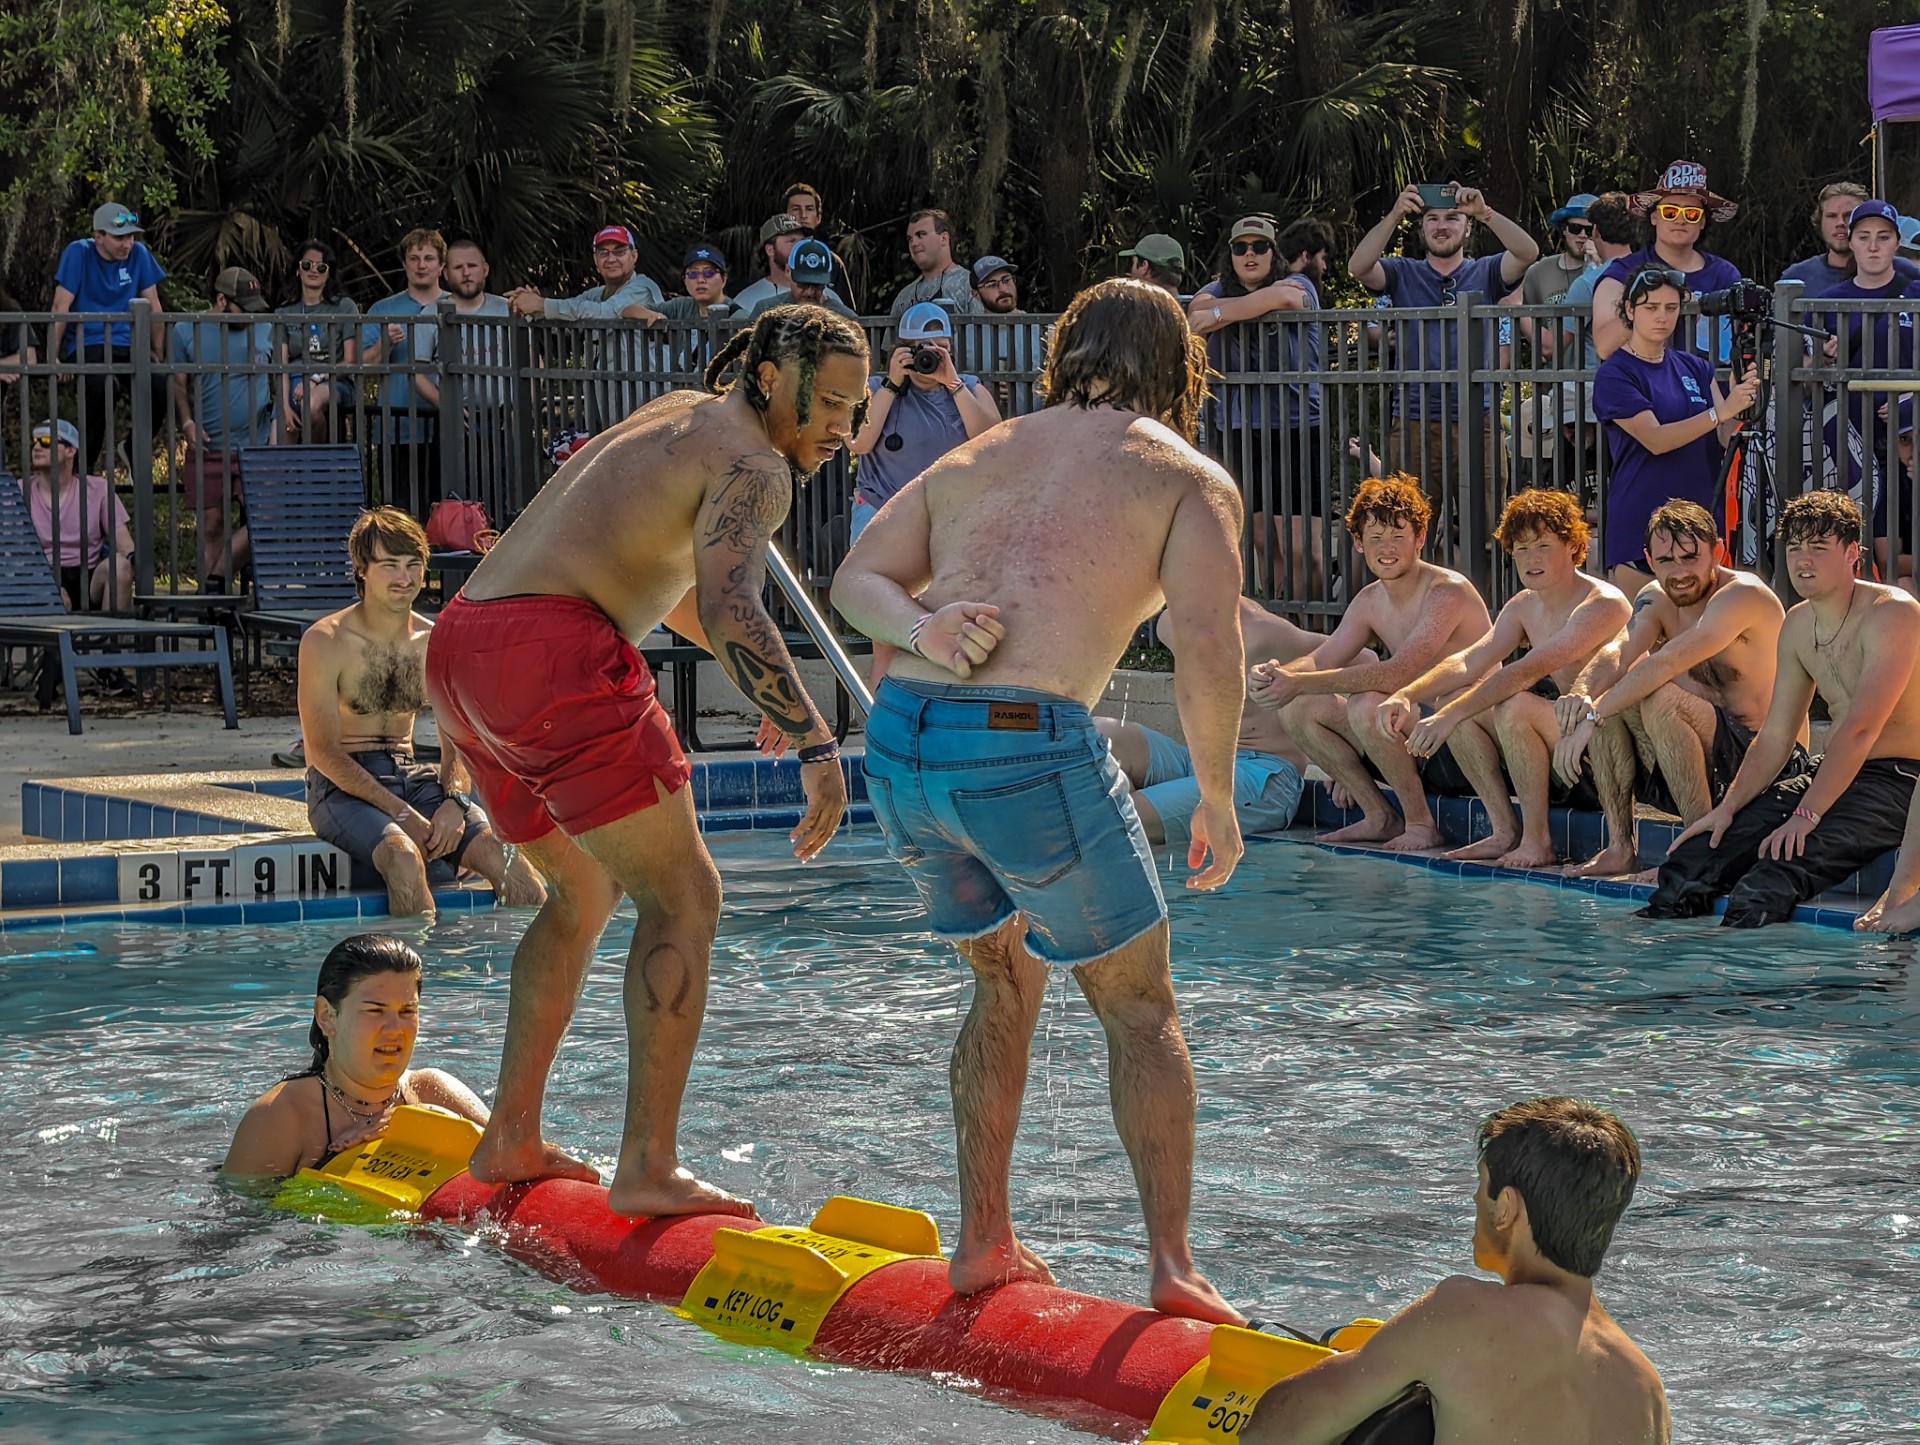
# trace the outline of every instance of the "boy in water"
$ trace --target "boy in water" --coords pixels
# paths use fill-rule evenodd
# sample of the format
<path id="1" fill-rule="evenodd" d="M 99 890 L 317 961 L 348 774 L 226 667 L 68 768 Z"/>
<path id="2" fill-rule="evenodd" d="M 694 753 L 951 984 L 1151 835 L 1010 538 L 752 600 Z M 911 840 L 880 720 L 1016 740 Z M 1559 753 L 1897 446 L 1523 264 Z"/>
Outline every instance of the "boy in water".
<path id="1" fill-rule="evenodd" d="M 1240 1434 L 1242 1444 L 1332 1445 L 1418 1382 L 1431 1393 L 1436 1445 L 1519 1445 L 1569 1438 L 1591 1445 L 1665 1445 L 1671 1436 L 1668 1408 L 1658 1372 L 1597 1301 L 1592 1283 L 1641 1172 L 1637 1141 L 1617 1116 L 1572 1098 L 1543 1096 L 1490 1115 L 1480 1126 L 1473 1252 L 1475 1266 L 1502 1277 L 1500 1285 L 1457 1275 L 1443 1281 L 1381 1328 L 1358 1350 L 1334 1356 L 1269 1388 Z"/>

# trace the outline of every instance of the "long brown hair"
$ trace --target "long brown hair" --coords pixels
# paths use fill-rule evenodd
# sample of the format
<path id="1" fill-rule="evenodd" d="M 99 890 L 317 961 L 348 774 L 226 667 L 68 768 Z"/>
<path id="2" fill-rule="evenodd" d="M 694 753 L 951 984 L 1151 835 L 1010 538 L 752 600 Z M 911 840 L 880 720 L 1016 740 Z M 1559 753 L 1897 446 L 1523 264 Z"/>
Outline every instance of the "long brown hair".
<path id="1" fill-rule="evenodd" d="M 1205 343 L 1193 333 L 1175 297 L 1164 289 L 1131 278 L 1113 278 L 1078 292 L 1052 329 L 1040 384 L 1048 407 L 1064 404 L 1086 407 L 1102 404 L 1132 410 L 1165 422 L 1189 441 L 1193 439 L 1208 391 Z"/>

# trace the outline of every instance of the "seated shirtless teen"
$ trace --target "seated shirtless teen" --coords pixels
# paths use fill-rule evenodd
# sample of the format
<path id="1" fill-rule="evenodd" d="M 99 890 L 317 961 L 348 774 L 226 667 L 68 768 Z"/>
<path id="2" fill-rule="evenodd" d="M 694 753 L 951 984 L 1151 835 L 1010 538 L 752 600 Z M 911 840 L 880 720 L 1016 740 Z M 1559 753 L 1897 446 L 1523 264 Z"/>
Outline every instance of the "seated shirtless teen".
<path id="1" fill-rule="evenodd" d="M 1698 917 L 1727 895 L 1723 926 L 1753 928 L 1790 918 L 1797 905 L 1836 885 L 1901 842 L 1920 770 L 1920 604 L 1906 591 L 1858 579 L 1863 522 L 1857 505 L 1843 492 L 1822 490 L 1795 497 L 1782 509 L 1779 527 L 1793 587 L 1803 600 L 1788 611 L 1778 644 L 1776 677 L 1765 721 L 1723 800 L 1680 835 L 1659 873 L 1658 887 L 1640 916 L 1657 918 Z M 1812 773 L 1780 776 L 1802 732 L 1816 691 L 1825 699 L 1833 723 Z"/>
<path id="2" fill-rule="evenodd" d="M 1568 872 L 1579 877 L 1628 873 L 1638 866 L 1634 805 L 1636 777 L 1658 775 L 1667 802 L 1690 825 L 1725 795 L 1765 717 L 1774 682 L 1777 641 L 1786 613 L 1771 588 L 1757 576 L 1718 564 L 1716 523 L 1706 509 L 1691 500 L 1671 500 L 1653 512 L 1646 529 L 1644 555 L 1655 579 L 1640 589 L 1625 639 L 1599 654 L 1573 689 L 1554 705 L 1561 733 L 1554 749 L 1555 776 L 1569 787 L 1578 777 L 1582 757 L 1591 757 L 1592 773 L 1610 837 L 1604 851 Z M 1797 746 L 1786 770 L 1805 770 L 1805 753 Z"/>
<path id="3" fill-rule="evenodd" d="M 1201 797 L 1190 750 L 1173 738 L 1138 723 L 1096 717 L 1095 723 L 1127 781 L 1149 843 L 1167 844 L 1175 857 L 1183 855 L 1190 841 L 1190 822 Z M 1290 827 L 1304 789 L 1306 758 L 1268 710 L 1248 705 L 1243 708 L 1234 767 L 1234 804 L 1242 835 L 1276 833 Z M 1268 611 L 1258 603 L 1243 596 L 1238 608 L 1247 659 L 1287 661 L 1302 656 L 1326 640 Z M 1177 636 L 1167 613 L 1162 614 L 1155 631 L 1163 643 L 1177 653 Z"/>
<path id="4" fill-rule="evenodd" d="M 465 776 L 454 747 L 444 743 L 438 770 L 413 760 L 414 717 L 426 704 L 423 669 L 432 623 L 411 610 L 424 584 L 428 541 L 417 520 L 396 508 L 382 507 L 360 514 L 346 539 L 360 601 L 310 626 L 300 644 L 298 696 L 307 771 L 308 814 L 316 835 L 379 871 L 388 888 L 389 913 L 396 917 L 432 911 L 432 884 L 451 885 L 458 867 L 486 876 L 504 905 L 536 906 L 546 897 L 540 879 L 523 859 L 509 858 L 482 811 L 461 792 Z"/>
<path id="5" fill-rule="evenodd" d="M 1443 660 L 1381 705 L 1386 725 L 1406 738 L 1410 753 L 1427 758 L 1450 740 L 1458 757 L 1462 734 L 1493 738 L 1520 800 L 1520 820 L 1505 795 L 1487 802 L 1492 835 L 1448 854 L 1465 860 L 1497 859 L 1501 866 L 1538 869 L 1558 859 L 1549 828 L 1550 740 L 1559 737 L 1552 702 L 1572 686 L 1595 654 L 1617 637 L 1630 618 L 1631 606 L 1618 588 L 1578 570 L 1588 548 L 1588 528 L 1575 497 L 1563 492 L 1526 488 L 1505 504 L 1495 535 L 1514 563 L 1522 588 L 1501 610 L 1491 632 L 1472 646 Z M 1448 698 L 1422 721 L 1418 707 Z"/>
<path id="6" fill-rule="evenodd" d="M 1363 481 L 1345 518 L 1350 535 L 1374 579 L 1350 603 L 1333 633 L 1317 642 L 1310 656 L 1257 663 L 1249 674 L 1251 701 L 1277 715 L 1280 727 L 1362 809 L 1362 820 L 1323 835 L 1328 842 L 1380 842 L 1393 851 L 1438 848 L 1443 841 L 1426 802 L 1426 790 L 1460 791 L 1439 781 L 1441 774 L 1459 775 L 1490 808 L 1507 806 L 1508 790 L 1492 740 L 1476 730 L 1456 736 L 1457 749 L 1444 748 L 1425 768 L 1407 750 L 1405 740 L 1381 725 L 1380 708 L 1385 699 L 1443 659 L 1483 639 L 1493 626 L 1485 603 L 1466 576 L 1422 560 L 1432 509 L 1415 478 L 1400 474 Z M 1374 779 L 1378 776 L 1394 791 L 1392 806 Z"/>
<path id="7" fill-rule="evenodd" d="M 1239 1437 L 1242 1444 L 1333 1445 L 1417 1382 L 1431 1393 L 1435 1445 L 1529 1445 L 1574 1438 L 1588 1445 L 1666 1445 L 1672 1429 L 1664 1390 L 1656 1369 L 1599 1303 L 1592 1284 L 1640 1174 L 1639 1148 L 1630 1130 L 1613 1114 L 1567 1097 L 1546 1097 L 1515 1104 L 1490 1116 L 1480 1127 L 1473 1252 L 1475 1266 L 1500 1276 L 1499 1284 L 1461 1276 L 1449 1277 L 1384 1325 L 1358 1349 L 1333 1356 L 1268 1388 Z"/>

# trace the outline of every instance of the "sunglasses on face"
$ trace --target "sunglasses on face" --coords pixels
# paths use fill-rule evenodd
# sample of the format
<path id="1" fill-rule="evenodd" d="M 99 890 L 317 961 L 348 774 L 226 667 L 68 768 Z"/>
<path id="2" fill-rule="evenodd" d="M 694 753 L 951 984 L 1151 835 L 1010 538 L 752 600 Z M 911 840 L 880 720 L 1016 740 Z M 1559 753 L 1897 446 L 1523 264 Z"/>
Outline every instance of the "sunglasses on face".
<path id="1" fill-rule="evenodd" d="M 1705 217 L 1704 207 L 1697 205 L 1682 205 L 1674 203 L 1660 203 L 1655 210 L 1658 219 L 1671 222 L 1677 221 L 1692 224 L 1700 223 Z"/>
<path id="2" fill-rule="evenodd" d="M 1564 227 L 1565 233 L 1572 236 L 1585 236 L 1593 233 L 1594 227 L 1592 223 L 1583 221 L 1568 221 Z"/>
<path id="3" fill-rule="evenodd" d="M 330 270 L 330 264 L 324 261 L 308 260 L 304 259 L 298 262 L 298 267 L 301 272 L 311 274 L 327 274 Z"/>
<path id="4" fill-rule="evenodd" d="M 1685 273 L 1672 269 L 1648 269 L 1635 274 L 1627 288 L 1626 299 L 1629 303 L 1636 302 L 1658 288 L 1670 286 L 1677 289 L 1684 299 L 1690 291 Z"/>
<path id="5" fill-rule="evenodd" d="M 687 269 L 683 274 L 687 280 L 702 281 L 714 279 L 723 274 L 715 268 L 700 266 Z"/>
<path id="6" fill-rule="evenodd" d="M 1261 256 L 1269 254 L 1272 249 L 1272 243 L 1264 239 L 1254 239 L 1252 240 L 1236 240 L 1231 243 L 1231 253 L 1236 256 L 1252 255 Z"/>

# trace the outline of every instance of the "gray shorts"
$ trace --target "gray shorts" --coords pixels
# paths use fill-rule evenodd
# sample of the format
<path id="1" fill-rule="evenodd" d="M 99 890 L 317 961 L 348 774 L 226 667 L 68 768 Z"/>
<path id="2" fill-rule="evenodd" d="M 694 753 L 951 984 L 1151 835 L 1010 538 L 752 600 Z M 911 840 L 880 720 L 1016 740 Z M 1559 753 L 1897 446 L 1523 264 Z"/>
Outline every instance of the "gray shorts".
<path id="1" fill-rule="evenodd" d="M 389 814 L 341 789 L 317 769 L 307 769 L 307 800 L 309 819 L 315 835 L 362 863 L 371 864 L 374 851 L 389 827 L 396 827 Z M 447 798 L 435 767 L 414 762 L 410 756 L 381 749 L 350 753 L 350 757 L 392 793 L 428 819 Z M 468 847 L 488 826 L 484 813 L 476 805 L 469 810 L 461 840 L 452 853 L 428 863 L 429 883 L 450 884 Z"/>
<path id="2" fill-rule="evenodd" d="M 1234 806 L 1242 835 L 1276 833 L 1290 828 L 1305 786 L 1303 776 L 1291 761 L 1265 752 L 1243 749 L 1236 753 L 1234 773 Z M 1193 772 L 1190 751 L 1179 741 L 1141 725 L 1148 749 L 1148 767 L 1144 783 L 1136 792 L 1159 814 L 1168 847 L 1178 851 L 1191 842 L 1191 818 L 1200 801 L 1200 790 Z"/>

